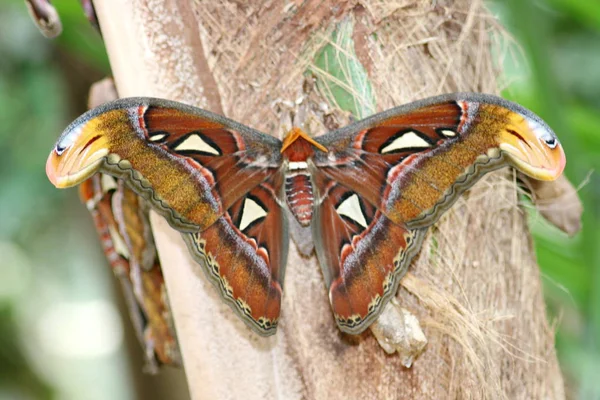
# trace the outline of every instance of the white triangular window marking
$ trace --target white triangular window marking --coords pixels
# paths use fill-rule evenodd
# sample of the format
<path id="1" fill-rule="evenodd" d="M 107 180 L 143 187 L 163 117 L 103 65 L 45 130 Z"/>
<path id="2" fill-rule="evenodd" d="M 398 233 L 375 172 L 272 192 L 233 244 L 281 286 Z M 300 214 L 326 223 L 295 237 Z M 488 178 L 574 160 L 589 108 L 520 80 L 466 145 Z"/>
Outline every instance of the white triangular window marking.
<path id="1" fill-rule="evenodd" d="M 219 150 L 202 139 L 201 135 L 195 134 L 190 134 L 180 143 L 175 147 L 174 151 L 195 151 L 217 155 L 221 155 L 220 154 Z"/>
<path id="2" fill-rule="evenodd" d="M 339 215 L 348 217 L 364 228 L 368 227 L 367 226 L 367 222 L 363 213 L 358 196 L 354 194 L 347 198 L 338 206 L 336 210 Z"/>
<path id="3" fill-rule="evenodd" d="M 398 137 L 389 144 L 383 148 L 379 151 L 384 154 L 404 149 L 413 148 L 424 148 L 431 147 L 431 144 L 417 134 L 413 131 L 408 131 Z"/>
<path id="4" fill-rule="evenodd" d="M 242 231 L 246 229 L 250 224 L 259 219 L 263 218 L 267 216 L 267 211 L 259 204 L 251 198 L 246 198 L 243 207 L 241 220 L 238 228 Z"/>
<path id="5" fill-rule="evenodd" d="M 441 129 L 441 133 L 445 136 L 448 137 L 452 137 L 456 136 L 456 132 L 452 130 L 446 129 L 442 130 Z"/>

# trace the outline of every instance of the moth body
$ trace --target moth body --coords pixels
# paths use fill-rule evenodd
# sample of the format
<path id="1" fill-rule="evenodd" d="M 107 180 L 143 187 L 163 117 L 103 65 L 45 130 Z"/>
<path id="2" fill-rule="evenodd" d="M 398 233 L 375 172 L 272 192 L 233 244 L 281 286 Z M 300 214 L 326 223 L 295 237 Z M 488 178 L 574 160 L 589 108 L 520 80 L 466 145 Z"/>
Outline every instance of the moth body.
<path id="1" fill-rule="evenodd" d="M 315 151 L 326 151 L 326 148 L 318 143 L 299 128 L 293 128 L 285 137 L 283 143 L 281 153 L 284 160 L 285 190 L 285 195 L 286 203 L 289 209 L 300 224 L 305 227 L 309 226 L 312 220 L 314 204 L 314 195 L 313 186 L 309 169 L 309 161 Z"/>

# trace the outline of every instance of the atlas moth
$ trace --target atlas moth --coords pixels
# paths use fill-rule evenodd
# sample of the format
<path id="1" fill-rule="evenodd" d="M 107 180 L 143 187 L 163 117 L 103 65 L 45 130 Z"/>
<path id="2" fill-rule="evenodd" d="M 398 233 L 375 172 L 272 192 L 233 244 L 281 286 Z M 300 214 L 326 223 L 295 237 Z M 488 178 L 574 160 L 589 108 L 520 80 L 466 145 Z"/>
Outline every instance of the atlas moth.
<path id="1" fill-rule="evenodd" d="M 425 232 L 454 202 L 485 173 L 509 165 L 538 180 L 555 180 L 565 167 L 565 154 L 555 134 L 540 118 L 517 104 L 486 94 L 460 93 L 429 98 L 394 108 L 315 138 L 295 127 L 281 140 L 214 113 L 180 103 L 154 98 L 127 98 L 107 103 L 82 115 L 66 128 L 48 157 L 46 172 L 51 182 L 59 188 L 77 185 L 99 172 L 120 179 L 182 234 L 189 251 L 233 310 L 259 335 L 275 334 L 280 311 L 289 240 L 288 213 L 302 226 L 310 229 L 328 291 L 333 315 L 341 331 L 357 335 L 370 326 L 393 296 L 414 255 L 419 251 Z"/>

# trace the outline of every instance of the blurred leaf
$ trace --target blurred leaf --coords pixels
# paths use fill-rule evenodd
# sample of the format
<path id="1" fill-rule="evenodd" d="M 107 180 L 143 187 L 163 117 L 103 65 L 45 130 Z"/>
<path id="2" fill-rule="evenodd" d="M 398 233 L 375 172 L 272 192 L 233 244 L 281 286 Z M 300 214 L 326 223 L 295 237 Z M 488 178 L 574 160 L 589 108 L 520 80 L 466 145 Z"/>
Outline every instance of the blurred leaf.
<path id="1" fill-rule="evenodd" d="M 360 62 L 356 54 L 352 37 L 353 31 L 353 24 L 351 20 L 347 19 L 338 24 L 336 28 L 332 33 L 330 39 L 317 54 L 310 69 L 317 79 L 317 86 L 330 103 L 343 110 L 351 113 L 359 120 L 375 113 L 375 100 L 372 88 L 366 70 Z"/>
<path id="2" fill-rule="evenodd" d="M 549 4 L 572 19 L 585 24 L 599 31 L 600 31 L 600 2 L 593 0 L 548 0 Z"/>
<path id="3" fill-rule="evenodd" d="M 577 253 L 577 249 L 573 245 L 570 252 L 566 252 L 561 248 L 569 242 L 566 236 L 562 242 L 557 242 L 545 240 L 536 234 L 536 251 L 539 264 L 543 267 L 544 274 L 549 280 L 545 286 L 546 293 L 556 298 L 561 298 L 570 302 L 573 302 L 578 311 L 586 308 L 590 292 L 592 289 L 589 277 L 589 266 L 582 257 L 573 256 L 573 253 Z"/>
<path id="4" fill-rule="evenodd" d="M 26 359 L 23 353 L 22 348 L 19 342 L 20 335 L 15 329 L 16 324 L 14 318 L 11 308 L 6 304 L 0 304 L 0 386 L 4 390 L 11 388 L 12 394 L 18 396 L 10 398 L 53 399 L 53 392 L 51 388 L 35 374 Z"/>
<path id="5" fill-rule="evenodd" d="M 554 50 L 552 53 L 553 63 L 556 65 L 555 72 L 556 79 L 559 80 L 562 88 L 570 93 L 586 98 L 600 106 L 600 57 L 600 33 L 596 34 L 591 34 L 588 32 L 583 31 L 574 33 L 568 32 L 564 34 L 553 44 Z"/>
<path id="6" fill-rule="evenodd" d="M 578 137 L 582 146 L 587 150 L 580 156 L 587 157 L 592 157 L 597 161 L 600 154 L 600 113 L 597 108 L 593 108 L 582 102 L 578 102 L 570 105 L 566 114 L 569 124 L 573 129 L 573 131 Z M 596 64 L 600 65 L 600 61 Z M 591 168 L 592 163 L 589 163 Z M 600 82 L 600 78 L 597 80 Z"/>
<path id="7" fill-rule="evenodd" d="M 47 41 L 56 45 L 60 48 L 78 58 L 89 66 L 100 70 L 105 74 L 110 74 L 110 67 L 104 44 L 100 35 L 86 19 L 79 1 L 71 0 L 53 0 L 52 3 L 57 10 L 63 25 L 63 33 L 56 38 L 49 41 L 29 26 L 24 30 L 23 23 L 31 25 L 35 23 L 26 15 L 24 0 L 4 0 L 3 9 L 8 10 L 8 14 L 4 18 L 0 13 L 0 48 L 7 48 L 27 54 L 38 59 L 44 59 L 44 54 L 48 54 L 48 45 L 39 45 L 40 41 Z M 7 39 L 6 44 L 3 43 L 3 37 Z M 31 38 L 35 35 L 35 39 Z M 2 65 L 2 57 L 0 61 Z"/>
<path id="8" fill-rule="evenodd" d="M 102 38 L 85 17 L 80 2 L 71 0 L 54 0 L 53 3 L 58 11 L 63 23 L 63 33 L 56 40 L 60 47 L 80 58 L 90 65 L 98 68 L 106 74 L 110 74 L 110 66 Z"/>

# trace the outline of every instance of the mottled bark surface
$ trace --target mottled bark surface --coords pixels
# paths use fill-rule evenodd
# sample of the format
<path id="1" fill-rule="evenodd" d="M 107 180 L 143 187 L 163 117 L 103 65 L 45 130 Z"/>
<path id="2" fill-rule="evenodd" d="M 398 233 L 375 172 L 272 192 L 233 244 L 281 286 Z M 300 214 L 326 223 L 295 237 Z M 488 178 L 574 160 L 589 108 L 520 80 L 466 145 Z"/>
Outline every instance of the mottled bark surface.
<path id="1" fill-rule="evenodd" d="M 193 399 L 406 398 L 504 398 L 513 399 L 564 398 L 563 385 L 553 346 L 553 333 L 546 319 L 540 279 L 523 211 L 519 208 L 513 173 L 505 169 L 482 180 L 431 230 L 420 254 L 401 283 L 397 300 L 419 318 L 430 344 L 411 369 L 402 368 L 398 357 L 385 355 L 370 332 L 354 338 L 340 333 L 332 317 L 322 276 L 315 257 L 302 258 L 291 243 L 279 333 L 264 339 L 249 331 L 220 299 L 216 290 L 187 253 L 181 237 L 158 217 L 152 219 Z M 497 72 L 491 58 L 491 42 L 498 32 L 496 24 L 479 1 L 289 1 L 95 0 L 120 96 L 156 96 L 182 101 L 219 112 L 270 134 L 282 136 L 281 121 L 289 120 L 288 109 L 306 103 L 317 130 L 336 126 L 345 116 L 324 115 L 322 107 L 310 107 L 326 101 L 315 91 L 306 94 L 305 74 L 336 23 L 347 17 L 354 23 L 353 37 L 358 61 L 366 68 L 376 98 L 378 111 L 419 98 L 451 91 L 496 91 Z"/>

